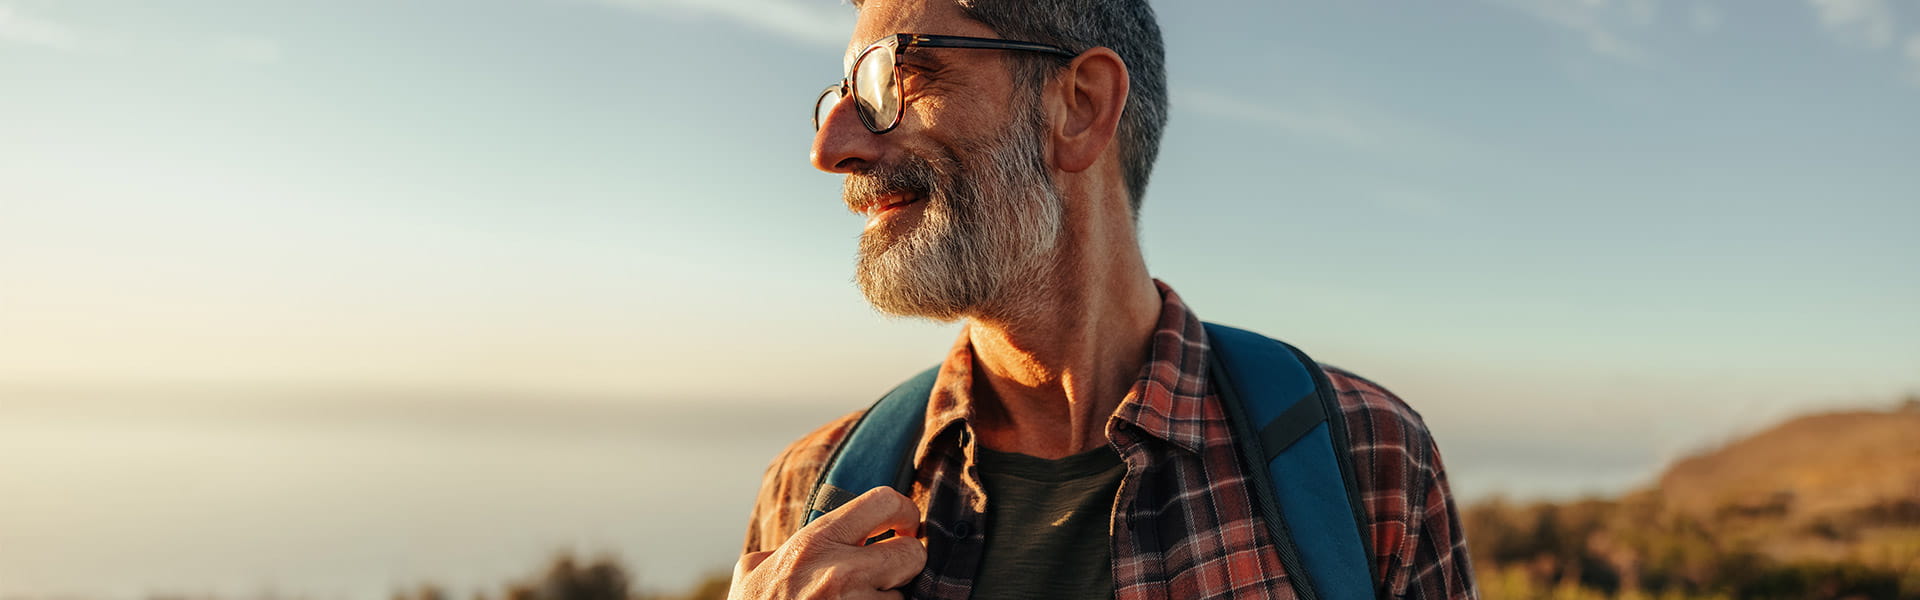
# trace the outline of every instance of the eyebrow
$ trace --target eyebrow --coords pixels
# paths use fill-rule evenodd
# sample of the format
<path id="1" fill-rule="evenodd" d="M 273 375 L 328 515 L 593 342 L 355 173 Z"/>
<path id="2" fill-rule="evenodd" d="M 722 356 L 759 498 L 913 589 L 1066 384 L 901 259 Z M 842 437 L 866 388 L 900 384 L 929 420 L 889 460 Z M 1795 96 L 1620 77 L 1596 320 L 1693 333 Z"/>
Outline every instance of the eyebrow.
<path id="1" fill-rule="evenodd" d="M 948 63 L 940 57 L 939 53 L 929 52 L 910 52 L 901 54 L 900 62 L 911 62 L 922 63 L 934 68 L 943 68 L 947 67 Z"/>
<path id="2" fill-rule="evenodd" d="M 909 62 L 919 63 L 935 69 L 945 69 L 949 67 L 949 63 L 944 59 L 940 57 L 940 53 L 926 52 L 909 52 L 900 54 L 900 62 Z M 843 55 L 843 72 L 851 70 L 853 61 L 858 58 L 858 53 L 849 53 Z"/>

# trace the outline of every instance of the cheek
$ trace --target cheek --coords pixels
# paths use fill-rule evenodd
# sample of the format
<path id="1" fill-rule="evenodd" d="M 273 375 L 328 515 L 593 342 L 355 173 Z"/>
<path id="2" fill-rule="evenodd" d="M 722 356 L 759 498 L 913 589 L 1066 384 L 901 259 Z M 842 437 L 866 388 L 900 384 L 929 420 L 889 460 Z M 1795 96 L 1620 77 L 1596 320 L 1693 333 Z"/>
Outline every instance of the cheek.
<path id="1" fill-rule="evenodd" d="M 907 106 L 906 115 L 899 127 L 886 135 L 900 145 L 902 151 L 916 156 L 945 178 L 960 174 L 952 172 L 968 158 L 969 153 L 977 148 L 976 140 L 982 139 L 971 131 L 971 124 L 957 113 L 959 107 L 942 100 L 916 100 Z"/>
<path id="2" fill-rule="evenodd" d="M 949 99 L 941 96 L 921 96 L 908 102 L 906 109 L 908 116 L 906 125 L 912 124 L 916 131 L 930 137 L 941 137 L 952 135 L 961 123 L 956 108 Z"/>
<path id="3" fill-rule="evenodd" d="M 993 151 L 993 142 L 1006 135 L 1010 121 L 982 111 L 980 107 L 965 101 L 943 99 L 909 105 L 908 110 L 912 123 L 903 123 L 903 127 L 913 125 L 910 133 L 915 151 L 928 159 L 945 158 L 952 164 L 962 164 L 987 158 L 977 155 Z"/>
<path id="4" fill-rule="evenodd" d="M 964 145 L 963 140 L 990 139 L 1004 131 L 1011 123 L 1012 116 L 1008 111 L 1004 99 L 992 98 L 973 90 L 962 89 L 955 86 L 930 86 L 927 90 L 908 99 L 902 128 L 911 127 L 915 135 L 941 141 L 945 145 Z"/>

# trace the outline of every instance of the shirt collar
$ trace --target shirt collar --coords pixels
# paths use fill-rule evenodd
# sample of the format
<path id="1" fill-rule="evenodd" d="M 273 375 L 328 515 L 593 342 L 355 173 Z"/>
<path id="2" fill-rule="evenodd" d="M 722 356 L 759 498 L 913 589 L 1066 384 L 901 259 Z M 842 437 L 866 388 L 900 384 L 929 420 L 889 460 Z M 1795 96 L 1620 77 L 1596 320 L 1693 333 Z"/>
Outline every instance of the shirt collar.
<path id="1" fill-rule="evenodd" d="M 1126 422 L 1142 432 L 1193 452 L 1199 452 L 1206 439 L 1207 422 L 1224 418 L 1218 407 L 1207 401 L 1208 379 L 1208 344 L 1202 323 L 1166 283 L 1154 280 L 1163 302 L 1149 346 L 1149 353 L 1136 380 L 1108 422 L 1107 433 L 1111 440 L 1115 427 Z M 913 455 L 917 465 L 924 459 L 935 439 L 945 436 L 949 428 L 960 427 L 964 435 L 959 442 L 971 460 L 973 438 L 967 424 L 973 413 L 974 358 L 967 326 L 963 328 L 941 366 L 927 408 L 922 438 Z"/>
<path id="2" fill-rule="evenodd" d="M 950 349 L 940 368 L 927 406 L 922 437 L 914 454 L 915 464 L 921 464 L 933 441 L 944 436 L 949 428 L 960 427 L 966 435 L 961 441 L 963 451 L 972 455 L 972 436 L 967 427 L 973 412 L 971 392 L 973 385 L 973 356 L 969 332 L 971 323 L 961 328 L 958 339 Z"/>
<path id="3" fill-rule="evenodd" d="M 1162 298 L 1162 309 L 1149 345 L 1148 356 L 1134 385 L 1115 412 L 1108 425 L 1109 438 L 1119 423 L 1129 423 L 1142 432 L 1193 452 L 1199 452 L 1207 438 L 1208 422 L 1225 419 L 1217 404 L 1208 402 L 1208 342 L 1202 322 L 1164 281 L 1154 280 Z"/>

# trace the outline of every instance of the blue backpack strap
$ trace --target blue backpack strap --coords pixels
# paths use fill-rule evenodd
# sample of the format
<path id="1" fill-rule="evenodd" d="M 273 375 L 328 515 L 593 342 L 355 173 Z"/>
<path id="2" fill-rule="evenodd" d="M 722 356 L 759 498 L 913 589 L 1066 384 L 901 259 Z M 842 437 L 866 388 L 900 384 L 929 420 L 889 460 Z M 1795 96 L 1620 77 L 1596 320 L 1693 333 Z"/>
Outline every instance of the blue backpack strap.
<path id="1" fill-rule="evenodd" d="M 1207 323 L 1212 374 L 1220 383 L 1214 387 L 1235 427 L 1236 444 L 1249 464 L 1265 466 L 1251 469 L 1258 501 L 1298 596 L 1306 600 L 1357 600 L 1375 597 L 1369 548 L 1361 527 L 1366 518 L 1352 471 L 1350 448 L 1341 412 L 1325 374 L 1312 359 L 1289 345 L 1248 331 Z"/>
<path id="2" fill-rule="evenodd" d="M 828 461 L 808 500 L 805 523 L 809 523 L 876 487 L 893 486 L 903 494 L 911 496 L 912 475 L 911 452 L 921 433 L 926 409 L 939 369 L 937 365 L 903 383 L 876 402 L 853 426 Z"/>

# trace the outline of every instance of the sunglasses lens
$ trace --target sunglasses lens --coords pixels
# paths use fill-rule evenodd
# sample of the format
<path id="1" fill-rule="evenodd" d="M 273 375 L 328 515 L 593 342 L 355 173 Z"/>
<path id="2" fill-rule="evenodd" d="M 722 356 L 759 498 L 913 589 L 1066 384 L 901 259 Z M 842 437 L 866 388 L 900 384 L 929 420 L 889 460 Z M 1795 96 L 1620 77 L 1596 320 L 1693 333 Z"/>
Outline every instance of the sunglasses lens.
<path id="1" fill-rule="evenodd" d="M 833 86 L 824 91 L 817 99 L 813 117 L 814 129 L 818 130 L 824 125 L 830 114 L 839 103 L 842 98 L 839 86 Z"/>
<path id="2" fill-rule="evenodd" d="M 879 130 L 891 128 L 900 111 L 900 97 L 894 76 L 894 52 L 889 47 L 875 47 L 863 54 L 856 65 L 852 83 L 857 108 L 870 126 Z"/>

